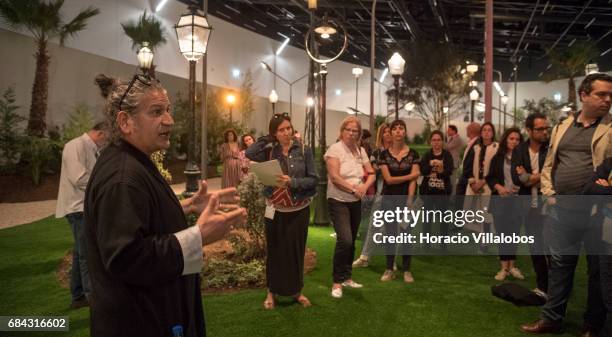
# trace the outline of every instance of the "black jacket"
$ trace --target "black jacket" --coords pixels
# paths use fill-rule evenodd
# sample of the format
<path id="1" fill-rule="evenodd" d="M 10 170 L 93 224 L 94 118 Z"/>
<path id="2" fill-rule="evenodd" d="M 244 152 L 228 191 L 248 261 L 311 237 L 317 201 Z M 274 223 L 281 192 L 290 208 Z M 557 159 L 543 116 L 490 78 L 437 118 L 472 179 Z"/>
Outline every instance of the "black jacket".
<path id="1" fill-rule="evenodd" d="M 98 159 L 88 184 L 84 201 L 85 231 L 87 246 L 87 257 L 92 286 L 91 321 L 91 337 L 152 336 L 172 336 L 172 326 L 182 325 L 185 337 L 205 336 L 204 318 L 198 274 L 182 275 L 184 262 L 181 247 L 174 233 L 189 228 L 180 203 L 149 157 L 128 143 L 121 141 L 119 145 L 112 144 L 106 148 Z"/>
<path id="2" fill-rule="evenodd" d="M 511 172 L 514 184 L 519 186 L 519 195 L 531 195 L 531 186 L 526 186 L 520 181 L 519 176 L 516 172 L 516 168 L 522 165 L 528 174 L 533 174 L 533 169 L 531 166 L 531 161 L 529 151 L 529 140 L 528 140 L 518 145 L 514 150 L 512 157 L 512 164 Z M 538 161 L 539 171 L 541 174 L 548 150 L 548 143 L 542 143 L 538 153 Z M 539 190 L 537 194 L 541 194 Z"/>

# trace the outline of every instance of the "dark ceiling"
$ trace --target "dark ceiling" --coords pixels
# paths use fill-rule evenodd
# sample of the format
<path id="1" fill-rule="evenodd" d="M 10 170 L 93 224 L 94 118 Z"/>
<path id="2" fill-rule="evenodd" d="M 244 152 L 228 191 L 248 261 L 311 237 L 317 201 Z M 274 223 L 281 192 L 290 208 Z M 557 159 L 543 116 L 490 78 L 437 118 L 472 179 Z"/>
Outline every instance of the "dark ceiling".
<path id="1" fill-rule="evenodd" d="M 599 51 L 596 61 L 603 72 L 612 69 L 612 0 L 494 0 L 494 68 L 501 70 L 504 81 L 510 81 L 513 55 L 519 63 L 519 80 L 537 80 L 548 67 L 547 50 L 567 48 L 577 41 L 592 40 Z M 445 41 L 462 50 L 473 59 L 481 62 L 484 58 L 484 30 L 485 0 L 379 0 L 376 9 L 376 68 L 383 68 L 393 51 L 405 49 L 414 39 L 425 39 L 431 41 Z M 210 0 L 208 4 L 208 12 L 219 18 L 276 40 L 283 41 L 285 36 L 291 37 L 290 45 L 303 48 L 304 34 L 309 30 L 310 14 L 305 0 Z M 372 1 L 358 0 L 319 0 L 316 14 L 319 18 L 325 13 L 340 20 L 346 28 L 350 39 L 348 49 L 341 59 L 348 62 L 369 66 L 370 52 L 370 22 Z M 192 0 L 201 6 L 203 0 Z M 179 0 L 187 4 L 190 0 Z"/>

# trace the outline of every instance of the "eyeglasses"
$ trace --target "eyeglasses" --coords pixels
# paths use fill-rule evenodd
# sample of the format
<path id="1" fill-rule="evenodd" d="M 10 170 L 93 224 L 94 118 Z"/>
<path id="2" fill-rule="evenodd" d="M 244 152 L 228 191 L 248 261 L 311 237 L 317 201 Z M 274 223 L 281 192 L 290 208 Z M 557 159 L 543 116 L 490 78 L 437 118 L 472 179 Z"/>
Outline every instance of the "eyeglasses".
<path id="1" fill-rule="evenodd" d="M 351 133 L 355 133 L 357 134 L 361 131 L 357 129 L 354 129 L 344 128 L 344 130 Z"/>
<path id="2" fill-rule="evenodd" d="M 159 80 L 140 74 L 135 74 L 132 79 L 129 83 L 127 88 L 123 95 L 122 96 L 120 101 L 119 102 L 119 110 L 122 111 L 122 104 L 128 94 L 132 88 L 136 80 L 147 86 L 151 86 L 151 85 L 154 79 L 159 84 Z"/>

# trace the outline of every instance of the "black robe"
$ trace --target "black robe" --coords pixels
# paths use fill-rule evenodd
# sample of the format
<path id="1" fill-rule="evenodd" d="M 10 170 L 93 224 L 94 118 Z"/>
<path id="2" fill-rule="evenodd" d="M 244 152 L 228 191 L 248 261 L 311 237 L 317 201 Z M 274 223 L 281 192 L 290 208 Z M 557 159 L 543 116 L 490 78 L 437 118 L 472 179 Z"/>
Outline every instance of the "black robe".
<path id="1" fill-rule="evenodd" d="M 173 234 L 187 228 L 187 223 L 179 202 L 172 190 L 146 155 L 125 141 L 111 145 L 104 150 L 98 159 L 87 186 L 84 207 L 87 248 L 87 257 L 92 286 L 91 321 L 91 337 L 118 336 L 172 336 L 172 326 L 183 325 L 184 336 L 205 336 L 204 316 L 201 299 L 199 274 L 182 276 L 183 256 L 178 240 Z"/>

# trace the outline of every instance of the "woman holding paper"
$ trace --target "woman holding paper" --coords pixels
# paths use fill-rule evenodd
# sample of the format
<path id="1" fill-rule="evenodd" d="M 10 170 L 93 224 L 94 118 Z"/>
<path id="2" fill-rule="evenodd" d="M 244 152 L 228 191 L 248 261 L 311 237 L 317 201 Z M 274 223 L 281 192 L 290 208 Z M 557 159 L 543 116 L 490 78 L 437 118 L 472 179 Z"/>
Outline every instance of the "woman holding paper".
<path id="1" fill-rule="evenodd" d="M 375 174 L 365 150 L 359 146 L 362 130 L 359 119 L 354 116 L 349 116 L 341 123 L 339 141 L 330 146 L 324 156 L 326 163 L 328 174 L 327 198 L 330 215 L 336 234 L 336 243 L 333 260 L 333 283 L 331 296 L 335 298 L 342 298 L 342 287 L 361 288 L 362 284 L 352 281 L 352 265 L 355 249 L 355 241 L 361 219 L 361 200 L 375 180 Z"/>
<path id="2" fill-rule="evenodd" d="M 310 212 L 309 207 L 311 197 L 315 195 L 318 182 L 312 152 L 294 139 L 294 133 L 290 118 L 287 113 L 274 115 L 269 124 L 269 135 L 263 137 L 245 150 L 246 157 L 255 162 L 263 162 L 276 160 L 280 166 L 282 173 L 276 177 L 276 184 L 272 186 L 265 186 L 263 193 L 266 199 L 265 232 L 267 245 L 266 274 L 268 291 L 266 299 L 263 304 L 265 309 L 275 309 L 275 295 L 284 296 L 291 296 L 304 307 L 311 306 L 310 300 L 302 294 L 303 282 L 303 267 Z"/>

